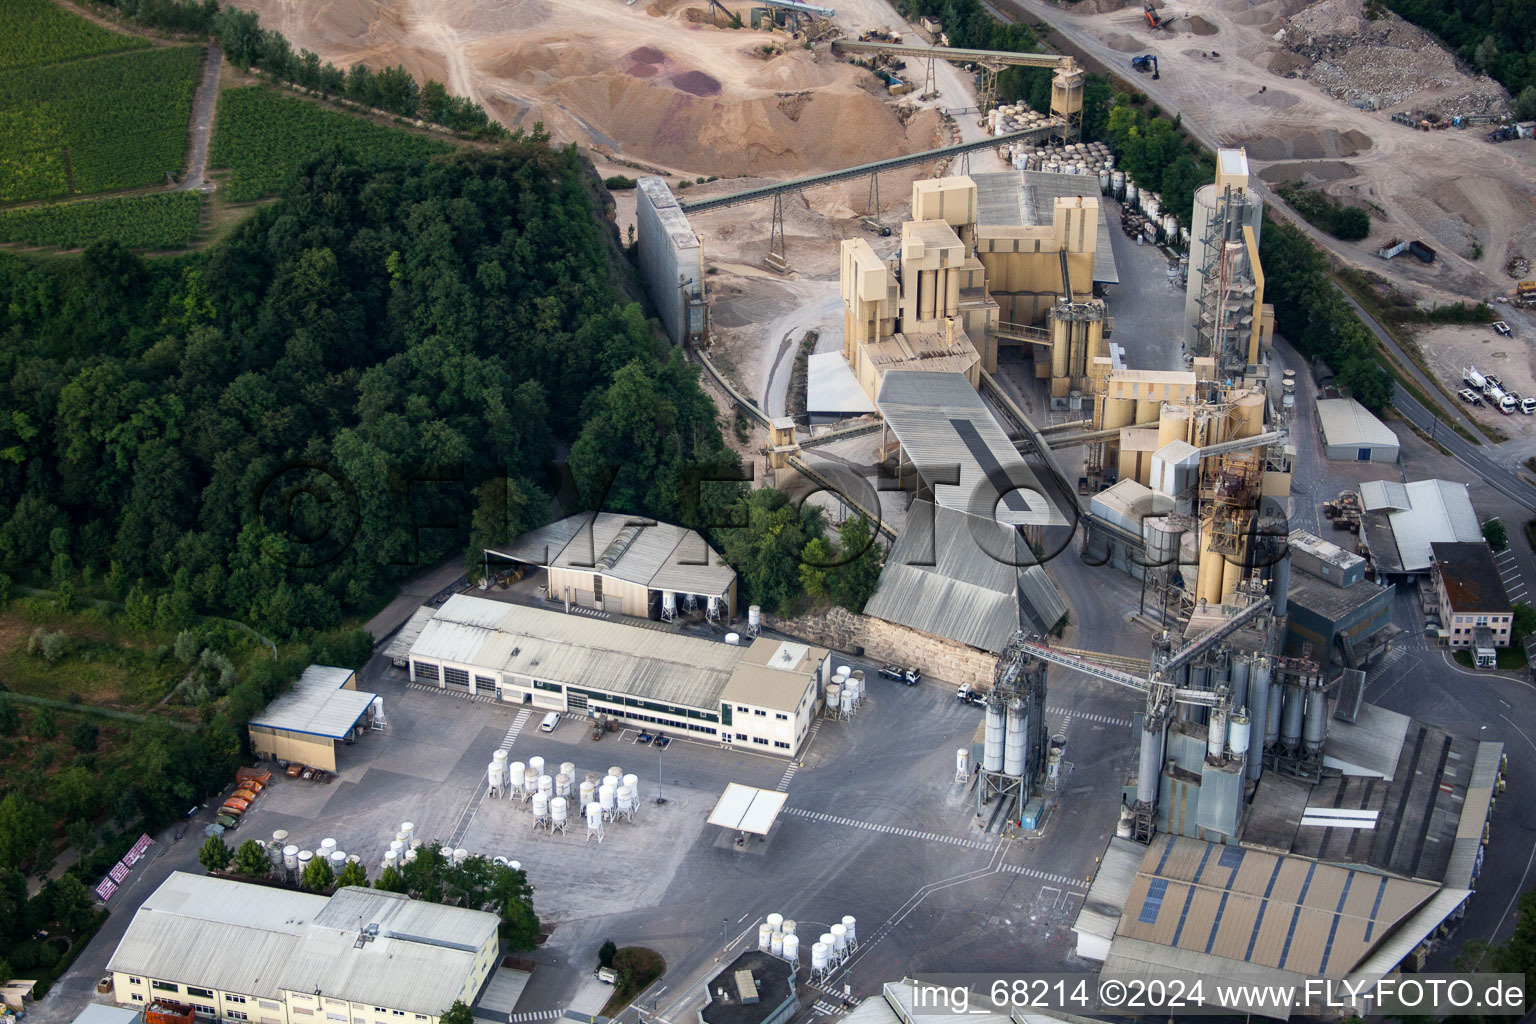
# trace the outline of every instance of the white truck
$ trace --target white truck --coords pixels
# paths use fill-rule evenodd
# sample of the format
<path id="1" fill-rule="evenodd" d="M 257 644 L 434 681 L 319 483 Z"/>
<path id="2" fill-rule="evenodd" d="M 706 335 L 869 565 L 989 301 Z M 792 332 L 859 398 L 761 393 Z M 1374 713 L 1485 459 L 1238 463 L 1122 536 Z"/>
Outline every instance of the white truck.
<path id="1" fill-rule="evenodd" d="M 1468 386 L 1481 392 L 1485 391 L 1488 382 L 1486 378 L 1476 370 L 1474 366 L 1469 366 L 1462 369 L 1464 383 Z"/>

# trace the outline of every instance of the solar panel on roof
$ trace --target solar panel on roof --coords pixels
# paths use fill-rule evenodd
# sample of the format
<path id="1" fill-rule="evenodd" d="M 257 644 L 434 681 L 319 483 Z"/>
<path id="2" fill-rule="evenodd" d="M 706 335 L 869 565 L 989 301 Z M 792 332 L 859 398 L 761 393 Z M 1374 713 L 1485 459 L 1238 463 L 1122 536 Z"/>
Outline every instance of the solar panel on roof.
<path id="1" fill-rule="evenodd" d="M 1166 879 L 1155 879 L 1149 884 L 1147 894 L 1138 918 L 1141 924 L 1151 924 L 1156 922 L 1165 896 L 1168 883 Z"/>

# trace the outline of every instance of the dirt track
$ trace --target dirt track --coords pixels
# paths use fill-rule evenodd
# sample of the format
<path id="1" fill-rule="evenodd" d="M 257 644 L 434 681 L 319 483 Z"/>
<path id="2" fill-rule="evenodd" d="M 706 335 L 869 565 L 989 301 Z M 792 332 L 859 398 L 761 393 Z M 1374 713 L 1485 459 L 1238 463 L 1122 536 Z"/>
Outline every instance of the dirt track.
<path id="1" fill-rule="evenodd" d="M 1176 20 L 1172 32 L 1147 28 L 1138 5 L 1102 14 L 1080 13 L 1036 0 L 1008 0 L 1031 21 L 1044 18 L 1065 38 L 1116 72 L 1128 71 L 1127 53 L 1155 53 L 1160 59 L 1161 77 L 1128 76 L 1162 108 L 1183 113 L 1184 123 L 1208 145 L 1248 145 L 1254 168 L 1267 180 L 1314 180 L 1329 193 L 1372 209 L 1373 233 L 1365 243 L 1326 242 L 1345 259 L 1440 298 L 1485 298 L 1513 286 L 1502 267 L 1512 254 L 1536 255 L 1536 213 L 1530 198 L 1536 179 L 1536 142 L 1488 144 L 1477 130 L 1421 132 L 1390 122 L 1387 111 L 1369 112 L 1341 103 L 1307 80 L 1285 76 L 1297 66 L 1297 57 L 1274 40 L 1277 27 L 1305 6 L 1297 0 L 1182 0 L 1163 9 Z M 1393 235 L 1422 238 L 1441 252 L 1442 259 L 1430 267 L 1400 259 L 1384 264 L 1373 251 Z M 1192 18 L 1204 26 L 1199 36 L 1186 28 Z M 1475 243 L 1484 255 L 1474 261 Z"/>

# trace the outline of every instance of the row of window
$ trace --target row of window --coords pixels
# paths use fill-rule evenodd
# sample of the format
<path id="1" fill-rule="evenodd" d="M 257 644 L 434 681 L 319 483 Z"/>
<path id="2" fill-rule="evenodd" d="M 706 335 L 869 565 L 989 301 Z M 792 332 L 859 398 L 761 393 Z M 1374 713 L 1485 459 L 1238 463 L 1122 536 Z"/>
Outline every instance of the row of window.
<path id="1" fill-rule="evenodd" d="M 443 670 L 444 683 L 449 686 L 468 688 L 469 684 L 469 673 L 463 669 L 445 666 Z"/>
<path id="2" fill-rule="evenodd" d="M 677 729 L 712 735 L 716 734 L 715 728 L 697 725 L 690 723 L 682 723 L 674 721 L 636 713 L 625 710 L 616 709 L 610 712 L 630 720 L 655 724 L 671 729 Z"/>
<path id="3" fill-rule="evenodd" d="M 176 993 L 182 992 L 179 984 L 155 980 L 150 983 L 154 990 Z M 212 990 L 188 985 L 185 991 L 188 996 L 213 999 L 215 994 Z M 209 1017 L 217 1016 L 214 1007 L 191 1002 L 196 1013 Z M 249 1018 L 247 1012 L 225 1009 L 225 1018 L 246 1022 Z M 373 1010 L 379 1015 L 390 1014 L 397 1017 L 405 1017 L 406 1011 L 375 1006 Z M 230 1004 L 245 1004 L 249 1001 L 245 995 L 225 994 L 224 1001 Z M 264 1009 L 277 1011 L 281 1008 L 279 1002 L 258 998 L 259 1005 Z M 324 1015 L 330 1020 L 346 1024 L 349 1019 L 348 1014 L 328 1012 Z M 314 1015 L 314 1009 L 293 1005 L 292 1012 L 303 1015 Z M 128 980 L 131 985 L 143 985 L 142 978 L 130 976 Z M 130 998 L 136 1002 L 144 1002 L 144 995 L 134 992 Z M 428 1015 L 416 1013 L 413 1018 L 418 1021 L 428 1020 Z M 272 1019 L 263 1017 L 262 1024 L 277 1024 Z M 363 1023 L 359 1017 L 359 1024 Z"/>

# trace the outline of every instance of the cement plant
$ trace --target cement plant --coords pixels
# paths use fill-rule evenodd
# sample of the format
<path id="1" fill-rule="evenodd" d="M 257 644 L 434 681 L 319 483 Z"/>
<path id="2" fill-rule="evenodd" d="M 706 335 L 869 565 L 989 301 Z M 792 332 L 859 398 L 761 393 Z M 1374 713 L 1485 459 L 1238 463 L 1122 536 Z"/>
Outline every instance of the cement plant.
<path id="1" fill-rule="evenodd" d="M 347 466 L 336 506 L 420 501 L 480 448 L 549 452 L 547 484 L 489 470 L 450 519 L 392 520 L 369 538 L 451 534 L 434 567 L 369 577 L 364 549 L 180 629 L 165 629 L 174 594 L 257 591 L 278 540 L 246 526 L 229 567 L 177 573 L 219 516 L 203 508 L 175 544 L 136 521 L 78 536 L 114 553 L 165 543 L 166 591 L 37 604 L 74 579 L 59 509 L 26 503 L 41 587 L 17 577 L 16 665 L 53 665 L 48 630 L 133 617 L 180 680 L 153 708 L 107 702 L 103 727 L 130 732 L 165 704 L 182 732 L 229 724 L 241 767 L 181 801 L 90 888 L 94 927 L 58 967 L 35 954 L 66 916 L 37 917 L 0 970 L 0 1024 L 399 1024 L 908 1024 L 929 1010 L 924 979 L 949 978 L 986 1024 L 1129 1017 L 1109 1006 L 986 1003 L 991 978 L 1234 979 L 1265 987 L 1509 969 L 1536 917 L 1533 835 L 1517 801 L 1536 784 L 1536 611 L 1536 358 L 1532 121 L 1484 46 L 1473 60 L 1387 10 L 1335 0 L 812 4 L 796 0 L 346 0 L 322 5 L 236 0 L 218 17 L 256 17 L 294 63 L 335 61 L 423 82 L 486 115 L 500 134 L 437 139 L 420 165 L 391 150 L 354 205 L 400 215 L 437 249 L 405 258 L 379 235 L 327 236 L 280 196 L 241 197 L 202 133 L 202 244 L 303 251 L 288 307 L 297 327 L 271 346 L 305 397 L 268 403 L 253 372 L 220 400 L 255 436 L 282 435 L 293 466 Z M 126 333 L 147 378 L 180 366 L 176 397 L 149 399 L 133 374 L 38 388 L 72 411 L 58 493 L 155 492 L 155 483 L 87 484 L 76 463 L 109 466 L 212 367 L 254 358 L 272 315 L 207 341 L 246 285 L 216 260 L 155 287 L 176 298 L 158 328 Z M 574 257 L 541 252 L 508 221 L 479 230 L 470 203 L 543 177 L 595 200 L 597 225 L 545 222 L 542 238 L 591 233 L 615 292 L 587 296 Z M 338 368 L 319 331 L 421 300 L 373 368 Z M 224 503 L 274 464 L 211 419 L 169 413 L 164 438 L 213 451 L 246 474 Z M 284 77 L 256 61 L 220 68 L 237 33 L 216 21 L 193 125 L 210 120 L 219 81 L 249 90 Z M 433 261 L 494 250 L 558 281 L 522 302 L 499 263 L 481 262 L 474 288 L 441 283 Z M 282 88 L 375 130 L 438 131 L 436 121 L 292 83 Z M 283 432 L 346 392 L 361 396 L 370 424 L 302 445 Z M 455 324 L 481 306 L 510 325 L 495 373 L 454 347 Z M 468 179 L 505 153 L 537 154 L 440 202 L 399 183 L 425 166 Z M 60 826 L 28 873 L 34 896 L 92 854 Z M 1205 991 L 1206 1012 L 1278 1020 L 1346 1016 L 1298 998 L 1262 1008 Z M 504 367 L 589 343 L 602 354 L 524 389 Z M 707 522 L 712 467 L 740 464 L 739 522 Z M 467 429 L 395 376 L 420 367 L 485 428 Z M 92 288 L 154 291 L 93 247 L 83 256 Z M 29 724 L 82 701 L 62 683 L 45 694 L 15 687 Z M 67 15 L 131 29 L 133 4 L 57 2 Z M 349 295 L 337 256 L 387 267 L 387 278 Z M 385 439 L 410 433 L 427 454 L 402 483 Z M 516 320 L 559 293 L 591 321 Z M 31 421 L 18 410 L 0 457 L 26 465 Z M 589 467 L 633 448 L 661 456 L 598 481 Z M 330 501 L 308 484 L 282 492 L 294 522 Z M 255 670 L 193 640 L 243 633 Z M 238 717 L 230 681 L 248 674 L 271 685 Z M 14 310 L 55 301 L 42 284 L 3 292 Z M 366 638 L 355 658 L 327 639 L 332 619 Z M 306 162 L 286 187 L 347 176 Z M 0 530 L 0 548 L 24 550 L 24 524 Z M 130 427 L 91 418 L 120 398 Z M 1159 138 L 1167 156 L 1153 172 L 1136 163 Z M 356 586 L 328 612 L 315 595 Z M 799 562 L 775 545 L 800 529 Z M 375 145 L 360 127 L 337 150 Z"/>

